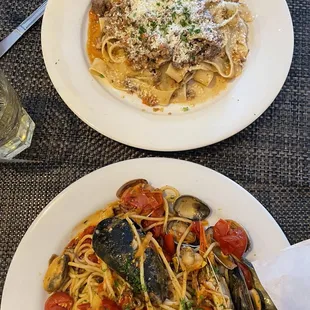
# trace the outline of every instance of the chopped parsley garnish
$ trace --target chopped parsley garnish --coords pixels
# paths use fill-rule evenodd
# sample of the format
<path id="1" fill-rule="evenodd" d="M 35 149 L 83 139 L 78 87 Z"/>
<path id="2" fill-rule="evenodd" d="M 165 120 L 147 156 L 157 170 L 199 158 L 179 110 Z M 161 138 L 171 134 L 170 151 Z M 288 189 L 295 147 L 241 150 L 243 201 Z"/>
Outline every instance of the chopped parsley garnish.
<path id="1" fill-rule="evenodd" d="M 174 11 L 171 16 L 172 16 L 173 20 L 177 19 L 176 18 L 176 12 Z"/>
<path id="2" fill-rule="evenodd" d="M 183 42 L 188 42 L 187 36 L 186 35 L 182 33 L 181 37 L 180 37 Z"/>
<path id="3" fill-rule="evenodd" d="M 187 7 L 184 7 L 183 13 L 186 19 L 189 19 L 190 15 L 189 10 Z"/>
<path id="4" fill-rule="evenodd" d="M 180 300 L 182 310 L 188 310 L 192 309 L 193 303 L 190 301 L 183 299 Z"/>
<path id="5" fill-rule="evenodd" d="M 103 74 L 99 74 L 100 77 L 103 78 L 104 78 L 104 75 Z"/>
<path id="6" fill-rule="evenodd" d="M 157 25 L 158 24 L 154 21 L 153 20 L 150 24 L 152 31 L 154 31 L 156 29 Z"/>
<path id="7" fill-rule="evenodd" d="M 168 32 L 168 26 L 169 25 L 165 24 L 160 26 L 160 30 L 165 34 L 169 33 Z"/>
<path id="8" fill-rule="evenodd" d="M 142 34 L 146 33 L 146 29 L 142 26 L 140 26 L 139 29 L 139 33 Z"/>
<path id="9" fill-rule="evenodd" d="M 185 112 L 189 111 L 189 107 L 184 107 L 183 106 L 182 111 Z"/>
<path id="10" fill-rule="evenodd" d="M 114 282 L 114 286 L 115 288 L 119 287 L 120 283 L 118 280 L 115 280 Z"/>
<path id="11" fill-rule="evenodd" d="M 158 6 L 162 5 L 158 2 L 155 4 Z"/>
<path id="12" fill-rule="evenodd" d="M 182 27 L 186 27 L 187 25 L 187 23 L 185 19 L 182 19 L 180 22 L 180 23 Z"/>
<path id="13" fill-rule="evenodd" d="M 219 273 L 219 269 L 218 266 L 214 266 L 213 269 L 214 267 L 214 271 L 217 275 Z"/>
<path id="14" fill-rule="evenodd" d="M 197 34 L 201 32 L 201 30 L 200 29 L 196 29 L 193 31 Z"/>

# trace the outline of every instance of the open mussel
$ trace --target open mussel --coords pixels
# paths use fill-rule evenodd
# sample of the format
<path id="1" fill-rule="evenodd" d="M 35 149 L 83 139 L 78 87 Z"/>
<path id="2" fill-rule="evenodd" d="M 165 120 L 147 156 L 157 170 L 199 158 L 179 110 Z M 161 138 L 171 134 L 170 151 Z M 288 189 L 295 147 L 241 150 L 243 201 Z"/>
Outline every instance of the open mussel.
<path id="1" fill-rule="evenodd" d="M 183 235 L 190 224 L 180 221 L 172 221 L 168 224 L 167 231 L 168 233 L 173 235 L 173 236 L 175 243 L 178 243 Z M 190 231 L 187 235 L 183 242 L 183 243 L 194 246 L 198 246 L 199 244 L 199 240 L 198 242 L 196 234 Z"/>
<path id="2" fill-rule="evenodd" d="M 173 205 L 173 209 L 176 214 L 180 217 L 186 218 L 191 220 L 198 221 L 202 220 L 206 218 L 210 215 L 211 211 L 208 205 L 199 199 L 193 196 L 187 195 L 183 195 L 178 197 L 175 201 Z"/>
<path id="3" fill-rule="evenodd" d="M 241 270 L 237 267 L 232 270 L 229 271 L 229 287 L 234 305 L 236 310 L 256 310 L 253 306 L 251 297 Z"/>
<path id="4" fill-rule="evenodd" d="M 252 276 L 254 289 L 250 290 L 251 295 L 253 303 L 255 307 L 255 310 L 276 310 L 276 308 L 272 300 L 260 282 L 260 281 L 253 266 L 247 259 L 243 258 L 242 263 L 247 267 L 250 272 Z"/>
<path id="5" fill-rule="evenodd" d="M 48 292 L 51 293 L 58 290 L 64 282 L 65 281 L 68 274 L 68 270 L 69 268 L 68 263 L 70 259 L 68 255 L 64 254 L 60 256 L 55 255 L 51 258 L 50 263 L 44 278 L 43 285 L 44 289 Z"/>
<path id="6" fill-rule="evenodd" d="M 110 218 L 102 221 L 98 224 L 94 232 L 92 244 L 95 252 L 107 265 L 125 279 L 132 287 L 136 293 L 142 292 L 140 281 L 139 261 L 135 260 L 135 254 L 137 250 L 137 244 L 132 230 L 127 221 L 116 218 Z M 167 288 L 168 275 L 161 259 L 151 247 L 149 247 L 145 250 L 144 273 L 145 283 L 151 299 L 155 303 L 160 304 L 167 296 L 168 289 Z M 140 236 L 143 237 L 143 233 L 139 231 Z"/>

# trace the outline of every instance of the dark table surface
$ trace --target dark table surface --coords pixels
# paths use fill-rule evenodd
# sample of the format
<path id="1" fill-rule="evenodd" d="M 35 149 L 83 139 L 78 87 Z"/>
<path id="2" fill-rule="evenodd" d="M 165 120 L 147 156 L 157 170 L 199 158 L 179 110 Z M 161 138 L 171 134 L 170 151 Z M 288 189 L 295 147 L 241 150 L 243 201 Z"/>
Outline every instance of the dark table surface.
<path id="1" fill-rule="evenodd" d="M 293 19 L 295 32 L 295 46 L 294 57 L 290 73 L 282 90 L 270 108 L 255 122 L 237 135 L 214 145 L 191 151 L 165 153 L 146 151 L 126 146 L 102 136 L 79 120 L 66 106 L 54 88 L 49 78 L 42 58 L 40 34 L 41 22 L 37 23 L 0 61 L 0 68 L 4 71 L 21 98 L 23 105 L 37 124 L 31 147 L 20 155 L 23 159 L 39 161 L 34 163 L 0 164 L 0 294 L 8 268 L 17 246 L 27 229 L 38 214 L 55 196 L 74 181 L 96 169 L 123 160 L 140 157 L 163 156 L 184 159 L 206 166 L 224 174 L 241 185 L 258 199 L 271 213 L 282 228 L 292 244 L 310 237 L 310 101 L 310 0 L 288 0 Z M 41 0 L 1 0 L 0 11 L 0 39 L 4 38 L 40 4 Z"/>

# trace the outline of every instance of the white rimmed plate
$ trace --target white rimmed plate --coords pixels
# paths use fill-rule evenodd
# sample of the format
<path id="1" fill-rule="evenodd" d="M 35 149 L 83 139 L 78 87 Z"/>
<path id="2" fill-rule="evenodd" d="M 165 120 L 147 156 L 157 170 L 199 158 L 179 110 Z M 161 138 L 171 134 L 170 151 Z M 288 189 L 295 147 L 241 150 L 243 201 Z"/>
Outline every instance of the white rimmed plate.
<path id="1" fill-rule="evenodd" d="M 212 210 L 209 220 L 210 224 L 214 224 L 219 218 L 229 218 L 234 219 L 244 226 L 249 233 L 254 247 L 247 257 L 252 260 L 277 251 L 289 245 L 288 241 L 280 228 L 272 217 L 258 201 L 240 186 L 224 176 L 212 170 L 199 165 L 184 161 L 162 158 L 145 158 L 126 161 L 111 165 L 98 170 L 82 178 L 71 185 L 55 198 L 40 214 L 30 227 L 21 242 L 13 258 L 4 287 L 1 310 L 21 309 L 26 310 L 42 310 L 47 294 L 43 291 L 42 283 L 48 260 L 53 253 L 60 253 L 72 236 L 72 230 L 77 223 L 115 198 L 116 191 L 122 184 L 130 179 L 139 178 L 147 178 L 151 184 L 159 187 L 168 184 L 176 187 L 183 193 L 195 195 L 209 204 Z"/>
<path id="2" fill-rule="evenodd" d="M 254 21 L 250 27 L 250 53 L 243 74 L 230 84 L 228 88 L 217 96 L 184 112 L 181 105 L 171 105 L 162 112 L 153 112 L 152 109 L 142 104 L 140 99 L 126 93 L 117 91 L 108 85 L 103 86 L 88 73 L 89 64 L 86 51 L 88 12 L 90 7 L 90 0 L 77 1 L 73 0 L 60 1 L 56 0 L 49 0 L 43 20 L 42 33 L 42 44 L 43 54 L 47 70 L 54 85 L 61 97 L 71 110 L 83 121 L 102 134 L 122 143 L 139 148 L 162 151 L 173 151 L 197 148 L 215 143 L 231 136 L 243 129 L 259 117 L 269 106 L 275 98 L 283 85 L 289 70 L 293 53 L 293 27 L 289 11 L 285 0 L 246 0 L 255 17 Z"/>

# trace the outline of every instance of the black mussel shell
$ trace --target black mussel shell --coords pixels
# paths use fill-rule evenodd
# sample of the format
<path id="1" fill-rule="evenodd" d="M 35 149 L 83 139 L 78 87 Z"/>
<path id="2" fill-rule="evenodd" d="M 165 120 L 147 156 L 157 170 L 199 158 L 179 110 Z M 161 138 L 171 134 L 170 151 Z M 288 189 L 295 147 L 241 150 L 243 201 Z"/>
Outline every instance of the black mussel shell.
<path id="1" fill-rule="evenodd" d="M 239 267 L 237 267 L 232 270 L 229 270 L 228 275 L 229 273 L 229 289 L 231 293 L 231 295 L 235 308 L 235 310 L 254 310 L 254 309 L 249 291 L 248 291 L 244 277 Z"/>
<path id="2" fill-rule="evenodd" d="M 135 243 L 134 236 L 131 228 L 127 221 L 116 218 L 110 218 L 102 221 L 98 224 L 94 232 L 92 244 L 95 252 L 109 267 L 115 271 L 122 277 L 132 286 L 135 293 L 141 293 L 142 291 L 140 280 L 139 260 L 135 259 L 135 253 L 137 250 Z M 149 246 L 145 251 L 144 274 L 145 283 L 152 302 L 159 304 L 163 302 L 167 296 L 168 290 L 167 286 L 168 276 L 167 272 L 161 259 L 157 253 Z M 140 236 L 144 236 L 143 232 L 139 232 Z"/>

